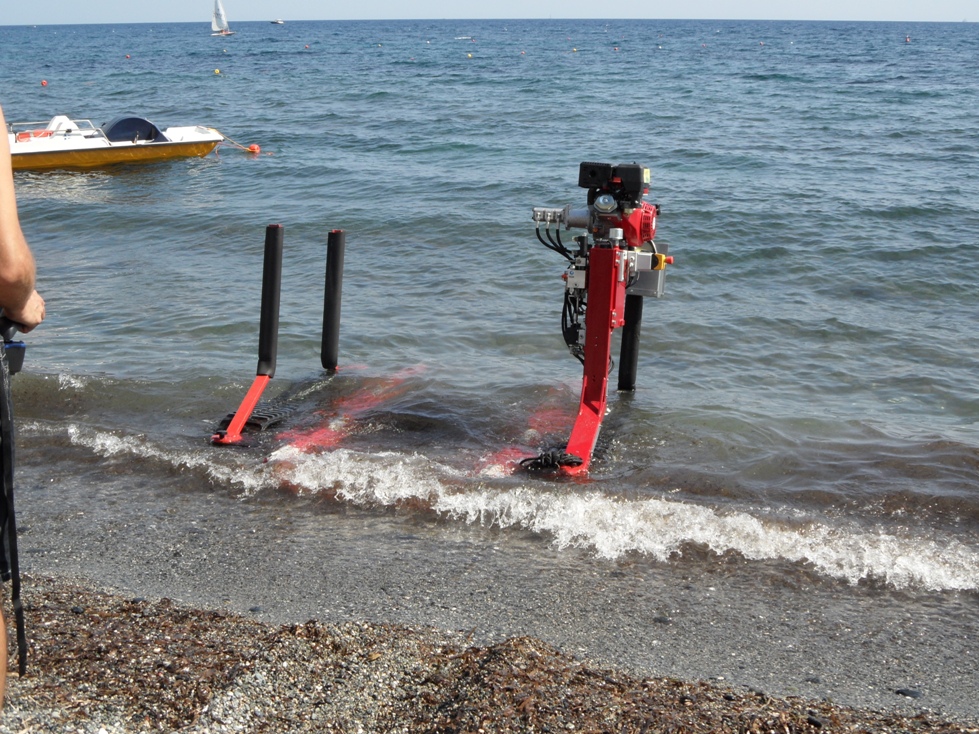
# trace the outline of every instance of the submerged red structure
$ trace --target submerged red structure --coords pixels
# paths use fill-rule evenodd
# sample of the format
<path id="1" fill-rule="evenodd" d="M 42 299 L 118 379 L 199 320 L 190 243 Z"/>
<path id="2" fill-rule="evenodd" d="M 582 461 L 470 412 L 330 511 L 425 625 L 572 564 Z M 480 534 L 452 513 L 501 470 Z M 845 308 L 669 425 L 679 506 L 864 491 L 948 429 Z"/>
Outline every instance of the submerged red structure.
<path id="1" fill-rule="evenodd" d="M 562 331 L 569 350 L 583 365 L 584 371 L 578 413 L 566 448 L 550 449 L 521 463 L 531 470 L 550 470 L 572 475 L 587 473 L 607 406 L 609 376 L 612 364 L 612 337 L 615 330 L 624 327 L 620 357 L 619 390 L 634 390 L 636 376 L 643 297 L 661 297 L 666 264 L 673 263 L 664 246 L 658 249 L 654 241 L 659 206 L 643 201 L 649 186 L 649 169 L 636 164 L 581 163 L 578 185 L 589 190 L 586 208 L 534 208 L 533 219 L 537 224 L 537 237 L 544 245 L 565 257 L 570 263 L 566 273 Z M 575 248 L 570 250 L 560 239 L 561 226 L 566 229 L 581 228 L 587 233 L 574 238 Z"/>
<path id="2" fill-rule="evenodd" d="M 607 406 L 613 335 L 618 328 L 623 330 L 619 360 L 618 390 L 635 390 L 639 343 L 644 297 L 662 297 L 666 265 L 673 263 L 665 245 L 654 243 L 659 206 L 644 201 L 650 181 L 649 169 L 637 164 L 584 163 L 580 164 L 578 186 L 588 190 L 586 207 L 534 208 L 533 213 L 538 241 L 567 259 L 561 332 L 572 355 L 583 364 L 582 390 L 576 418 L 566 447 L 550 448 L 519 462 L 525 469 L 575 476 L 588 472 Z M 236 412 L 225 417 L 212 437 L 214 444 L 238 444 L 246 428 L 262 430 L 278 422 L 288 413 L 285 409 L 255 410 L 275 370 L 283 234 L 280 224 L 267 227 L 258 367 L 255 381 Z M 336 372 L 344 243 L 344 231 L 333 230 L 328 241 L 321 363 L 328 372 Z M 304 445 L 333 446 L 343 434 L 329 425 L 298 441 Z M 561 241 L 561 228 L 585 230 L 570 248 Z"/>
<path id="3" fill-rule="evenodd" d="M 267 225 L 264 254 L 261 313 L 259 332 L 258 363 L 255 379 L 236 412 L 230 414 L 221 421 L 211 439 L 213 444 L 232 445 L 241 443 L 245 429 L 263 430 L 280 422 L 287 415 L 288 409 L 256 410 L 263 393 L 275 373 L 278 347 L 278 334 L 284 230 L 281 224 Z M 337 371 L 337 361 L 345 240 L 345 231 L 333 230 L 328 234 L 321 358 L 322 366 L 329 372 Z"/>

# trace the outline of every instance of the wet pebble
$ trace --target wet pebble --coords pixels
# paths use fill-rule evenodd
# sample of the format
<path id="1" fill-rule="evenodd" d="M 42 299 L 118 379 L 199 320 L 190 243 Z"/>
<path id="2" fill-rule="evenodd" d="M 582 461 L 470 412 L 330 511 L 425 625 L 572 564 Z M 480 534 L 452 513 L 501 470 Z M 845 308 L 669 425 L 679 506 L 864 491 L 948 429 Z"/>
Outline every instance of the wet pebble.
<path id="1" fill-rule="evenodd" d="M 405 734 L 434 731 L 682 731 L 692 734 L 714 734 L 722 721 L 726 730 L 750 732 L 887 731 L 915 734 L 957 734 L 971 729 L 925 716 L 855 710 L 823 701 L 772 698 L 759 690 L 731 690 L 721 679 L 697 682 L 663 678 L 637 679 L 617 671 L 592 667 L 532 637 L 511 638 L 488 646 L 473 646 L 466 633 L 370 623 L 268 625 L 239 615 L 181 607 L 168 600 L 134 602 L 51 579 L 31 579 L 32 653 L 30 677 L 11 676 L 0 734 L 33 733 L 133 734 L 151 731 L 179 731 L 183 734 L 226 734 L 263 731 Z M 895 692 L 911 699 L 922 696 L 917 689 L 903 688 Z"/>

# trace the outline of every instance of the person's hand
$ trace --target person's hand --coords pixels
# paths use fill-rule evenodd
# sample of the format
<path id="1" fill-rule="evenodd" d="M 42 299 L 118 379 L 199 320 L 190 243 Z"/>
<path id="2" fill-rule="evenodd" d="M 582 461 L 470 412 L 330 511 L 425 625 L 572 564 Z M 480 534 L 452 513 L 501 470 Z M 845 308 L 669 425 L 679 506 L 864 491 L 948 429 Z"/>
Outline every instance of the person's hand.
<path id="1" fill-rule="evenodd" d="M 18 329 L 23 333 L 28 333 L 43 321 L 45 317 L 45 304 L 44 299 L 34 290 L 26 303 L 20 311 L 6 310 L 4 314 L 8 318 L 18 324 Z"/>

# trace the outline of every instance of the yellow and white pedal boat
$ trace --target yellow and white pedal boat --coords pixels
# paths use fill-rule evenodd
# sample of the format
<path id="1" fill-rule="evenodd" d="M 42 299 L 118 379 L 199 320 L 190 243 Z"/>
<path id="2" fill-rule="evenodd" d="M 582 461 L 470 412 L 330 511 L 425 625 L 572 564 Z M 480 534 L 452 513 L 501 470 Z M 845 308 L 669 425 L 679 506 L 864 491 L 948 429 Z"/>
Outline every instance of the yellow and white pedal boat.
<path id="1" fill-rule="evenodd" d="M 74 120 L 59 114 L 46 123 L 12 123 L 7 127 L 14 170 L 66 168 L 91 168 L 123 163 L 137 163 L 154 162 L 177 157 L 205 157 L 225 138 L 217 130 L 201 126 L 169 127 L 162 131 L 154 124 L 142 118 L 122 115 L 101 128 L 84 119 Z"/>

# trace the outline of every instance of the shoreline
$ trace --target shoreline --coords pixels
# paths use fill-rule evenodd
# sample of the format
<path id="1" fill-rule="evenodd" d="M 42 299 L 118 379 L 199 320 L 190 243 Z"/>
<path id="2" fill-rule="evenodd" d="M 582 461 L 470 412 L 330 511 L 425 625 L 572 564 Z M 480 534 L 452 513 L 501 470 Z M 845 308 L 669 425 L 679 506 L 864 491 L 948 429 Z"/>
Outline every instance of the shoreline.
<path id="1" fill-rule="evenodd" d="M 797 565 L 776 564 L 690 551 L 674 561 L 658 562 L 637 556 L 609 562 L 584 549 L 557 549 L 546 535 L 446 519 L 420 508 L 361 508 L 316 497 L 290 497 L 276 492 L 244 499 L 200 485 L 134 482 L 129 471 L 60 478 L 50 467 L 23 467 L 18 505 L 21 568 L 25 575 L 61 579 L 126 598 L 171 599 L 176 606 L 238 615 L 249 622 L 275 626 L 307 623 L 463 631 L 467 645 L 490 649 L 512 639 L 532 638 L 597 670 L 613 670 L 637 680 L 702 681 L 705 686 L 799 699 L 908 718 L 920 715 L 973 727 L 979 720 L 976 594 L 908 591 L 829 580 Z M 23 597 L 28 604 L 36 590 L 26 583 Z M 28 635 L 38 631 L 28 615 Z"/>
<path id="2" fill-rule="evenodd" d="M 150 601 L 97 591 L 60 579 L 30 575 L 24 583 L 31 653 L 26 679 L 11 674 L 0 732 L 86 732 L 112 734 L 147 731 L 183 731 L 191 734 L 270 731 L 283 732 L 579 731 L 793 732 L 862 730 L 900 732 L 979 732 L 979 728 L 925 714 L 909 715 L 856 709 L 798 697 L 772 697 L 755 690 L 665 678 L 639 678 L 577 660 L 532 637 L 517 637 L 488 646 L 474 645 L 470 635 L 421 627 L 362 623 L 326 624 L 314 621 L 276 626 L 227 612 L 196 609 L 162 599 Z"/>

